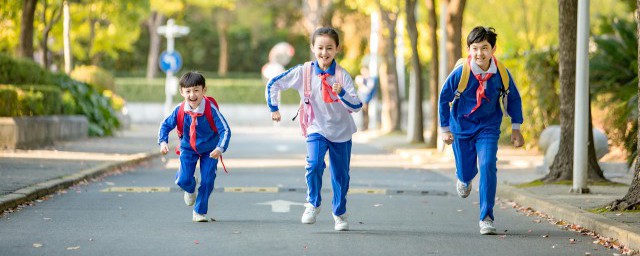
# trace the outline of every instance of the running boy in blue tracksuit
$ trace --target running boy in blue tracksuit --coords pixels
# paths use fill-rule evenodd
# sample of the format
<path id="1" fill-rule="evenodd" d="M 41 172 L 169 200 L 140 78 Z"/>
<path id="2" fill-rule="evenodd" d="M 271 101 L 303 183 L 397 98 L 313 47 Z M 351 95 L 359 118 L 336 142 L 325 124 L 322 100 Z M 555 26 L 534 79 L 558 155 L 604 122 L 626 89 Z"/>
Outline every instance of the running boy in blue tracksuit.
<path id="1" fill-rule="evenodd" d="M 496 172 L 498 142 L 503 114 L 501 107 L 501 96 L 507 94 L 504 100 L 507 113 L 511 118 L 512 126 L 511 141 L 516 148 L 524 145 L 524 140 L 519 128 L 523 121 L 521 99 L 514 82 L 508 71 L 499 64 L 493 55 L 496 49 L 496 34 L 494 29 L 478 26 L 471 31 L 467 37 L 468 55 L 466 63 L 455 68 L 447 78 L 440 94 L 439 105 L 440 125 L 443 132 L 442 136 L 445 143 L 452 144 L 456 164 L 457 186 L 457 191 L 460 197 L 465 198 L 471 193 L 471 182 L 480 170 L 479 190 L 480 198 L 480 217 L 479 225 L 481 234 L 495 234 L 493 207 L 494 207 L 497 181 Z M 469 69 L 467 87 L 460 93 L 459 87 L 465 69 Z M 509 76 L 508 88 L 504 88 L 502 76 Z M 499 72 L 501 68 L 504 73 Z"/>
<path id="2" fill-rule="evenodd" d="M 159 142 L 162 155 L 168 153 L 168 133 L 182 123 L 182 128 L 177 129 L 180 137 L 181 135 L 179 149 L 180 166 L 176 176 L 175 183 L 185 191 L 184 200 L 187 205 L 191 207 L 195 203 L 192 221 L 197 222 L 207 222 L 205 215 L 208 210 L 208 200 L 213 190 L 218 160 L 227 149 L 231 135 L 228 123 L 220 112 L 213 98 L 205 97 L 206 90 L 205 79 L 202 75 L 196 72 L 186 72 L 179 81 L 181 95 L 184 97 L 184 102 L 175 107 L 172 112 L 162 123 L 159 130 Z M 196 165 L 200 160 L 200 171 L 201 177 L 200 186 L 196 192 L 198 182 L 194 176 Z M 182 115 L 182 120 L 177 119 Z M 182 135 L 179 134 L 184 131 Z"/>

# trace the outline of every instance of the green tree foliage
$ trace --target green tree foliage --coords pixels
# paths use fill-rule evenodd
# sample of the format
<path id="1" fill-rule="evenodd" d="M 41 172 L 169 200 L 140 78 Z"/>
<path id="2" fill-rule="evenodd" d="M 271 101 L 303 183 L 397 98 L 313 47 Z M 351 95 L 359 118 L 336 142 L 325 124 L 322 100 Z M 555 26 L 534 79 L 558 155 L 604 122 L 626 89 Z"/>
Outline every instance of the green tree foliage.
<path id="1" fill-rule="evenodd" d="M 603 34 L 594 38 L 596 48 L 590 61 L 590 78 L 592 91 L 598 95 L 598 104 L 608 113 L 605 118 L 607 132 L 616 145 L 624 145 L 628 153 L 628 163 L 630 164 L 637 155 L 636 141 L 637 137 L 637 101 L 638 67 L 637 58 L 638 46 L 636 34 L 636 23 L 625 19 L 613 19 L 602 17 L 602 24 L 600 28 Z"/>

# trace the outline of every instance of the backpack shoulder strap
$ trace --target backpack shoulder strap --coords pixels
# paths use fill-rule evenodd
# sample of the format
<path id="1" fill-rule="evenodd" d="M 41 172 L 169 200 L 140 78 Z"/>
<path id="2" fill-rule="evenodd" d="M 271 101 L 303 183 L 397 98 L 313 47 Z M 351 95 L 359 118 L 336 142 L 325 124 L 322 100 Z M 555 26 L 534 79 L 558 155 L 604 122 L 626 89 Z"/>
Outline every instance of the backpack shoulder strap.
<path id="1" fill-rule="evenodd" d="M 303 78 L 304 94 L 305 98 L 310 99 L 311 93 L 311 76 L 312 68 L 311 64 L 313 62 L 309 61 L 304 63 L 303 68 Z"/>
<path id="2" fill-rule="evenodd" d="M 509 90 L 509 82 L 510 78 L 505 66 L 500 62 L 496 61 L 498 60 L 494 58 L 495 63 L 497 64 L 498 72 L 500 73 L 502 81 L 503 89 L 504 93 L 507 94 L 508 94 Z"/>
<path id="3" fill-rule="evenodd" d="M 176 119 L 177 123 L 177 134 L 179 138 L 182 138 L 183 134 L 184 116 L 184 106 L 185 102 L 183 101 L 180 105 L 178 111 Z"/>
<path id="4" fill-rule="evenodd" d="M 217 103 L 213 97 L 207 96 L 204 99 L 206 104 L 205 107 L 204 114 L 208 121 L 212 130 L 216 133 L 218 132 L 217 125 L 216 127 L 215 122 L 213 118 L 211 103 L 213 103 L 215 107 L 219 109 Z"/>
<path id="5" fill-rule="evenodd" d="M 470 73 L 470 66 L 469 62 L 467 58 L 460 58 L 456 63 L 454 70 L 461 65 L 463 66 L 462 71 L 461 78 L 458 84 L 458 86 L 454 100 L 455 99 L 459 98 L 461 93 L 465 90 L 468 84 Z"/>

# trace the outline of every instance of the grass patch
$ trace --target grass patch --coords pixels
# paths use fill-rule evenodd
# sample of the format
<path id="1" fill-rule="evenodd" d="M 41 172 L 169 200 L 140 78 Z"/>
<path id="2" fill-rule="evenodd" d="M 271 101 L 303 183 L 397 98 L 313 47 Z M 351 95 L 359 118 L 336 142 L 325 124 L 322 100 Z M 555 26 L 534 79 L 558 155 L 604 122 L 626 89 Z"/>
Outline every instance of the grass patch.
<path id="1" fill-rule="evenodd" d="M 601 207 L 599 208 L 595 208 L 587 210 L 589 212 L 597 214 L 601 214 L 611 212 L 630 213 L 636 213 L 640 212 L 640 210 L 639 209 L 633 210 L 616 211 L 612 211 L 609 209 L 605 207 Z"/>

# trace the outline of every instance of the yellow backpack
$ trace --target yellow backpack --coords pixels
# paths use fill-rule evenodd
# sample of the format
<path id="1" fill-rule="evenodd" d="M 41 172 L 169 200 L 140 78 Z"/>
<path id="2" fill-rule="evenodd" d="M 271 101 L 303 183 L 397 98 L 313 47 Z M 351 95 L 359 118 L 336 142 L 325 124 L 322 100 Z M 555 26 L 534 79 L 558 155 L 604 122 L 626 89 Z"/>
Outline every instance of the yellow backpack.
<path id="1" fill-rule="evenodd" d="M 458 84 L 457 90 L 455 94 L 454 98 L 450 103 L 451 108 L 454 102 L 459 99 L 461 94 L 467 87 L 471 70 L 469 63 L 466 58 L 461 58 L 455 63 L 454 70 L 458 68 L 461 64 L 463 66 L 461 79 Z M 497 66 L 498 71 L 501 76 L 502 82 L 502 89 L 500 95 L 502 106 L 504 110 L 503 113 L 508 116 L 507 109 L 507 100 L 506 98 L 509 92 L 509 76 L 504 65 L 500 62 L 494 59 Z"/>

